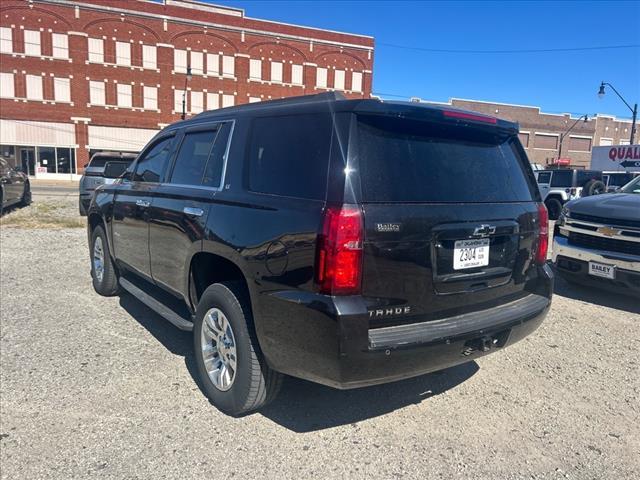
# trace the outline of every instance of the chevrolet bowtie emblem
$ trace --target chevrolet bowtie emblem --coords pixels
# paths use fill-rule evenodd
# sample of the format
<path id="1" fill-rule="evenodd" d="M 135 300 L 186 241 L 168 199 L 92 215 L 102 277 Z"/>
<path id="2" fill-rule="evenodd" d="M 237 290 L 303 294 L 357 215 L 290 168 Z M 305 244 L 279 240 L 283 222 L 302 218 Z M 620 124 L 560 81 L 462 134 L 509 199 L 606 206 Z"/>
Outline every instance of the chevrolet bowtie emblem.
<path id="1" fill-rule="evenodd" d="M 608 237 L 612 237 L 618 235 L 620 232 L 620 230 L 609 227 L 600 227 L 597 229 L 597 233 L 599 233 Z"/>
<path id="2" fill-rule="evenodd" d="M 495 233 L 496 229 L 496 227 L 494 226 L 484 224 L 474 229 L 473 236 L 478 236 L 482 237 L 490 235 Z"/>

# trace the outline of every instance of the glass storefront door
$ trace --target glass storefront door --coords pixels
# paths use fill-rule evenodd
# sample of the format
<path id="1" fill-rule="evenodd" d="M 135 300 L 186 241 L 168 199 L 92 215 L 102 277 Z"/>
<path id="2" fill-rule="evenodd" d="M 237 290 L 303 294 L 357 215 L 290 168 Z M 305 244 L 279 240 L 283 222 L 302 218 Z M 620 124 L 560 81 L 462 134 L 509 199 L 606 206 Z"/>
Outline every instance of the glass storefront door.
<path id="1" fill-rule="evenodd" d="M 21 163 L 22 171 L 30 176 L 35 176 L 35 167 L 36 163 L 35 158 L 35 147 L 18 147 L 19 152 L 19 156 Z"/>

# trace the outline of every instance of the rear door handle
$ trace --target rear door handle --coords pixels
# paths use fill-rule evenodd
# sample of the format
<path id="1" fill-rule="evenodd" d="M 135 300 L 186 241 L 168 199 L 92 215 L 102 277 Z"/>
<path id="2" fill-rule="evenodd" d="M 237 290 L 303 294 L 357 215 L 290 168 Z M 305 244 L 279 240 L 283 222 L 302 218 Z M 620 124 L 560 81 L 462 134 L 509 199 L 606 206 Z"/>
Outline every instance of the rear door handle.
<path id="1" fill-rule="evenodd" d="M 204 212 L 202 209 L 194 207 L 185 207 L 184 206 L 183 211 L 186 215 L 198 217 L 202 216 Z"/>
<path id="2" fill-rule="evenodd" d="M 136 204 L 137 206 L 146 208 L 150 206 L 150 201 L 142 200 L 138 199 L 140 200 L 136 200 Z"/>

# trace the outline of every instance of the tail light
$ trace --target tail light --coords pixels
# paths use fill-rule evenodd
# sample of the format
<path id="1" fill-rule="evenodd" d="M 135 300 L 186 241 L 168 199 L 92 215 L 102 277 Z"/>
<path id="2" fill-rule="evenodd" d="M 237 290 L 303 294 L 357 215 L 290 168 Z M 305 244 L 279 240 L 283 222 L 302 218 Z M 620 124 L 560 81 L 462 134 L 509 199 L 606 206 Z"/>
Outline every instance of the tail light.
<path id="1" fill-rule="evenodd" d="M 360 293 L 361 284 L 363 232 L 362 212 L 357 206 L 343 205 L 336 207 L 327 207 L 324 214 L 322 233 L 318 236 L 316 268 L 316 280 L 322 293 L 332 295 L 347 295 Z"/>
<path id="2" fill-rule="evenodd" d="M 549 239 L 549 224 L 548 211 L 543 203 L 538 203 L 538 217 L 539 229 L 537 245 L 537 249 L 535 255 L 535 263 L 541 265 L 546 262 Z"/>

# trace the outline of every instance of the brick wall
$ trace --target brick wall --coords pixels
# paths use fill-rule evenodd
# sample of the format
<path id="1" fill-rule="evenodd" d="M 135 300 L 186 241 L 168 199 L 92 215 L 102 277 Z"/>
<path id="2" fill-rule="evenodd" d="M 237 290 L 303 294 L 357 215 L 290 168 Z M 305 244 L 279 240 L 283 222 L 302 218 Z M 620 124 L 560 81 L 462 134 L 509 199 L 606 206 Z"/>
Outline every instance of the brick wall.
<path id="1" fill-rule="evenodd" d="M 181 112 L 175 108 L 174 92 L 185 88 L 186 74 L 175 71 L 174 50 L 185 50 L 208 61 L 207 54 L 216 55 L 222 71 L 222 56 L 233 58 L 234 75 L 195 73 L 187 85 L 187 111 L 191 109 L 192 92 L 194 98 L 222 102 L 224 94 L 236 104 L 248 103 L 250 97 L 264 100 L 315 93 L 333 89 L 336 68 L 345 72 L 344 94 L 352 98 L 370 97 L 373 59 L 373 38 L 247 18 L 241 10 L 217 8 L 172 0 L 156 4 L 145 1 L 95 0 L 60 2 L 56 0 L 3 0 L 0 4 L 0 26 L 10 29 L 12 37 L 12 53 L 2 53 L 0 71 L 14 74 L 15 98 L 0 98 L 1 118 L 14 120 L 76 123 L 78 167 L 88 160 L 87 125 L 97 125 L 155 129 L 178 120 Z M 52 59 L 52 33 L 68 34 L 68 59 Z M 71 103 L 54 101 L 53 78 L 70 78 Z M 26 75 L 37 75 L 43 78 L 43 100 L 27 100 Z M 33 56 L 25 54 L 24 30 L 40 31 L 41 54 Z M 89 63 L 88 38 L 103 39 L 104 63 Z M 92 104 L 90 100 L 89 81 L 104 82 L 106 106 Z M 130 45 L 131 66 L 116 65 L 116 41 Z M 157 68 L 142 68 L 142 45 L 155 46 Z M 123 84 L 131 86 L 132 108 L 118 106 L 117 87 Z M 157 88 L 157 109 L 144 109 L 143 90 L 145 86 Z M 249 79 L 249 59 L 262 59 L 262 79 Z M 328 88 L 316 87 L 316 68 L 327 68 Z M 293 85 L 291 72 L 294 64 L 302 66 L 303 85 Z M 271 62 L 282 62 L 282 80 L 274 81 L 271 77 Z M 362 76 L 361 91 L 352 91 L 353 72 Z"/>

